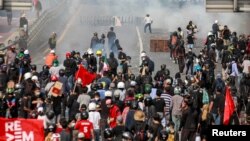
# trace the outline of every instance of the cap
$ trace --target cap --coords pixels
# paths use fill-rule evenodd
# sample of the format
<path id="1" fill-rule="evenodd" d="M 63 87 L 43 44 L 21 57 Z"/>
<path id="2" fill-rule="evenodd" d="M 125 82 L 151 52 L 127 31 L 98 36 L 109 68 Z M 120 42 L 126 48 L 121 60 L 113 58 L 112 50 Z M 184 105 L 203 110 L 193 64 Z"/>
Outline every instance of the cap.
<path id="1" fill-rule="evenodd" d="M 130 84 L 130 86 L 134 87 L 134 85 L 135 87 L 137 83 L 136 82 L 136 81 L 131 81 Z"/>
<path id="2" fill-rule="evenodd" d="M 69 53 L 68 51 L 66 54 L 66 57 L 70 57 L 71 55 L 70 51 Z"/>

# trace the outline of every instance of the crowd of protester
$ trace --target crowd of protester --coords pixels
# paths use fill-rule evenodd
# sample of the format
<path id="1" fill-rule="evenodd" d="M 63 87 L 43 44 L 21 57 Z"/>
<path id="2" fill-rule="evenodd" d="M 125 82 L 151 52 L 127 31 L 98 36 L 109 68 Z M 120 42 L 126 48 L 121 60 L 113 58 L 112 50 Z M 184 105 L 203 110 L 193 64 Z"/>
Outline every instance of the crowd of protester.
<path id="1" fill-rule="evenodd" d="M 144 141 L 148 140 L 155 141 L 194 141 L 199 132 L 202 141 L 206 141 L 206 135 L 209 125 L 223 125 L 223 120 L 226 89 L 229 88 L 236 108 L 230 118 L 229 125 L 250 124 L 250 118 L 250 41 L 250 35 L 239 35 L 235 32 L 231 32 L 226 25 L 221 30 L 216 20 L 208 34 L 204 46 L 198 55 L 194 52 L 197 27 L 190 21 L 187 27 L 187 38 L 179 27 L 171 36 L 169 43 L 171 60 L 179 65 L 179 71 L 172 78 L 168 68 L 169 64 L 162 64 L 160 70 L 156 71 L 154 62 L 146 52 L 140 52 L 142 62 L 139 73 L 131 71 L 131 66 L 129 52 L 124 52 L 112 27 L 107 35 L 110 52 L 108 57 L 104 48 L 105 34 L 99 40 L 97 32 L 92 39 L 90 48 L 82 54 L 76 51 L 66 52 L 64 62 L 59 62 L 56 53 L 56 32 L 49 40 L 50 52 L 45 59 L 45 64 L 39 72 L 29 54 L 29 50 L 11 46 L 7 51 L 0 54 L 0 117 L 11 118 L 27 118 L 43 120 L 46 141 L 60 140 L 65 141 L 85 141 L 92 140 L 117 141 L 121 140 L 128 141 Z M 82 79 L 75 77 L 80 64 L 91 74 L 97 75 L 91 84 L 85 86 Z M 57 81 L 63 84 L 60 95 L 52 95 L 50 91 Z M 222 73 L 216 74 L 215 69 L 221 65 Z M 245 114 L 244 118 L 241 114 L 243 110 Z"/>

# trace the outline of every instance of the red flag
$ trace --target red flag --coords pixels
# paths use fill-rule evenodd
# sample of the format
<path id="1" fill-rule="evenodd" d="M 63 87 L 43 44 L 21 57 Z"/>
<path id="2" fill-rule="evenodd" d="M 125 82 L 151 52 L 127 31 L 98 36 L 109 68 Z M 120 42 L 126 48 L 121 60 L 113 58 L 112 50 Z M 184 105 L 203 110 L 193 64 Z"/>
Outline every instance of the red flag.
<path id="1" fill-rule="evenodd" d="M 230 89 L 227 87 L 226 88 L 226 94 L 225 103 L 224 114 L 223 123 L 224 125 L 228 125 L 229 123 L 230 118 L 232 115 L 234 111 L 235 107 L 233 99 L 231 95 Z"/>
<path id="2" fill-rule="evenodd" d="M 0 118 L 0 141 L 24 141 L 22 140 L 31 141 L 43 141 L 44 139 L 44 131 L 43 122 L 42 120 L 32 119 L 24 119 L 18 118 L 14 119 Z"/>
<path id="3" fill-rule="evenodd" d="M 93 81 L 96 77 L 96 74 L 95 73 L 91 73 L 86 70 L 82 65 L 79 65 L 78 71 L 76 72 L 75 79 L 77 80 L 79 77 L 82 81 L 82 85 L 85 86 L 93 82 Z"/>

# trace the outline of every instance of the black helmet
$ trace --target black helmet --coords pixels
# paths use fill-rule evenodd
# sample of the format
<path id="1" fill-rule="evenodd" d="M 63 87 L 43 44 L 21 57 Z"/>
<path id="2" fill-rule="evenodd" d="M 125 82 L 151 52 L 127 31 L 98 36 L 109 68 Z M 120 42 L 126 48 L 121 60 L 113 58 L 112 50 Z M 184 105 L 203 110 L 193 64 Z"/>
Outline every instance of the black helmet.
<path id="1" fill-rule="evenodd" d="M 50 110 L 49 113 L 48 111 L 46 115 L 49 120 L 52 120 L 54 118 L 55 114 L 54 112 Z"/>
<path id="2" fill-rule="evenodd" d="M 122 139 L 129 140 L 133 140 L 133 135 L 129 132 L 123 132 L 122 137 Z"/>
<path id="3" fill-rule="evenodd" d="M 144 102 L 145 106 L 151 106 L 153 102 L 152 98 L 149 96 L 145 98 Z"/>
<path id="4" fill-rule="evenodd" d="M 62 76 L 60 77 L 64 76 L 65 72 L 65 70 L 64 69 L 60 69 L 59 72 L 59 76 Z"/>
<path id="5" fill-rule="evenodd" d="M 161 66 L 161 70 L 165 70 L 166 68 L 166 64 L 162 64 Z"/>
<path id="6" fill-rule="evenodd" d="M 132 101 L 130 105 L 130 108 L 135 110 L 138 109 L 138 102 L 136 101 Z"/>
<path id="7" fill-rule="evenodd" d="M 111 128 L 107 128 L 103 131 L 104 137 L 105 139 L 112 138 L 114 136 L 113 132 Z"/>
<path id="8" fill-rule="evenodd" d="M 38 69 L 37 68 L 37 67 L 34 63 L 32 66 L 31 64 L 31 69 L 34 70 Z"/>
<path id="9" fill-rule="evenodd" d="M 166 140 L 168 139 L 168 132 L 166 130 L 162 130 L 161 132 L 160 130 L 160 139 L 165 141 Z"/>
<path id="10" fill-rule="evenodd" d="M 97 89 L 103 89 L 103 84 L 102 83 L 98 83 L 97 85 Z"/>
<path id="11" fill-rule="evenodd" d="M 126 100 L 125 102 L 125 106 L 131 107 L 131 100 Z"/>
<path id="12" fill-rule="evenodd" d="M 91 85 L 91 89 L 92 91 L 96 91 L 98 86 L 96 83 L 92 83 Z"/>
<path id="13" fill-rule="evenodd" d="M 85 119 L 84 120 L 88 119 L 89 116 L 87 111 L 83 111 L 81 114 L 81 119 Z"/>

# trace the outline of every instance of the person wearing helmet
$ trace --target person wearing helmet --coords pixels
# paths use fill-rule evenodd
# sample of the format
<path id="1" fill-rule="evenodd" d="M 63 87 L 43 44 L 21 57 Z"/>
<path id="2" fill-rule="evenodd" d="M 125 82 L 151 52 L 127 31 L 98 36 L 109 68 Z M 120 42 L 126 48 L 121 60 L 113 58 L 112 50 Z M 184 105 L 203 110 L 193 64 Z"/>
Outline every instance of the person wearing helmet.
<path id="1" fill-rule="evenodd" d="M 94 50 L 96 47 L 96 46 L 99 42 L 98 33 L 96 32 L 94 33 L 93 34 L 93 38 L 92 36 L 91 41 L 90 48 Z"/>
<path id="2" fill-rule="evenodd" d="M 24 81 L 22 83 L 23 87 L 24 85 L 23 90 L 23 95 L 30 96 L 32 96 L 33 92 L 33 91 L 36 87 L 35 81 L 34 83 L 31 79 L 32 78 L 32 74 L 29 72 L 28 72 L 24 74 Z"/>
<path id="3" fill-rule="evenodd" d="M 188 73 L 190 68 L 191 70 L 191 76 L 193 73 L 193 66 L 194 62 L 193 64 L 195 58 L 196 58 L 195 52 L 194 54 L 192 51 L 192 49 L 189 49 L 187 54 L 186 55 L 186 76 Z"/>
<path id="4" fill-rule="evenodd" d="M 112 50 L 113 53 L 115 51 L 113 49 L 115 48 L 115 44 L 116 34 L 114 31 L 114 27 L 110 27 L 110 30 L 107 34 L 108 42 L 108 46 L 110 50 Z"/>
<path id="5" fill-rule="evenodd" d="M 126 93 L 125 87 L 125 83 L 121 81 L 122 82 L 118 82 L 117 87 L 120 91 L 120 100 L 123 101 L 125 100 L 125 91 Z"/>
<path id="6" fill-rule="evenodd" d="M 75 128 L 77 130 L 79 131 L 77 132 L 83 132 L 85 136 L 85 140 L 84 138 L 85 141 L 90 141 L 95 139 L 94 130 L 94 128 L 92 122 L 91 122 L 88 120 L 89 116 L 88 112 L 86 111 L 85 111 L 81 113 L 81 120 L 76 123 Z"/>
<path id="7" fill-rule="evenodd" d="M 154 77 L 154 79 L 156 82 L 156 88 L 162 88 L 163 84 L 163 81 L 167 78 L 166 69 L 166 65 L 164 64 L 161 65 L 161 70 L 157 71 L 157 72 Z"/>
<path id="8" fill-rule="evenodd" d="M 96 103 L 92 102 L 90 103 L 89 104 L 89 108 L 88 106 L 89 112 L 89 121 L 93 123 L 94 130 L 95 140 L 95 141 L 99 141 L 100 131 L 100 118 L 101 120 L 100 114 L 96 109 Z"/>
<path id="9" fill-rule="evenodd" d="M 50 67 L 53 65 L 54 59 L 55 61 L 58 57 L 55 53 L 55 51 L 54 50 L 50 50 L 50 52 L 45 58 L 45 65 L 48 65 L 46 66 Z"/>
<path id="10" fill-rule="evenodd" d="M 121 115 L 121 113 L 118 106 L 113 103 L 112 99 L 107 99 L 106 102 L 107 107 L 109 108 L 108 123 L 111 128 L 112 128 L 116 127 L 117 123 L 116 124 L 117 117 Z"/>
<path id="11" fill-rule="evenodd" d="M 88 52 L 87 65 L 88 63 L 88 69 L 92 71 L 92 72 L 96 72 L 97 70 L 97 59 L 94 55 L 93 51 L 90 47 L 87 52 Z"/>
<path id="12" fill-rule="evenodd" d="M 135 101 L 131 101 L 130 107 L 128 112 L 126 113 L 128 114 L 124 114 L 123 117 L 125 120 L 125 129 L 128 131 L 132 132 L 132 126 L 133 126 L 135 122 L 134 119 L 134 115 L 135 113 L 138 109 L 138 102 L 134 100 Z"/>
<path id="13" fill-rule="evenodd" d="M 147 124 L 150 125 L 152 124 L 152 120 L 154 115 L 156 114 L 156 110 L 154 105 L 153 104 L 153 99 L 149 96 L 147 96 L 144 100 L 145 109 L 145 113 L 147 121 Z"/>
<path id="14" fill-rule="evenodd" d="M 134 139 L 133 135 L 129 132 L 123 132 L 122 135 L 122 141 L 134 141 Z"/>
<path id="15" fill-rule="evenodd" d="M 104 141 L 114 141 L 114 140 L 113 137 L 114 139 L 114 134 L 112 129 L 111 128 L 107 128 L 103 131 Z"/>
<path id="16" fill-rule="evenodd" d="M 109 65 L 111 74 L 113 74 L 115 77 L 117 74 L 117 70 L 119 63 L 118 65 L 118 61 L 115 57 L 113 52 L 110 52 L 109 57 L 107 61 Z"/>
<path id="17" fill-rule="evenodd" d="M 120 111 L 123 111 L 124 106 L 124 102 L 120 100 L 120 95 L 121 91 L 119 90 L 115 90 L 114 93 L 114 104 L 116 104 L 119 108 Z"/>
<path id="18" fill-rule="evenodd" d="M 138 103 L 139 109 L 144 110 L 144 104 L 143 99 L 144 101 L 144 95 L 141 93 L 139 93 L 135 95 L 135 100 L 139 102 Z"/>
<path id="19" fill-rule="evenodd" d="M 174 95 L 171 99 L 172 103 L 171 109 L 172 109 L 171 117 L 172 115 L 172 120 L 175 126 L 174 127 L 176 133 L 177 133 L 180 127 L 181 117 L 182 113 L 180 108 L 183 100 L 183 97 L 181 95 L 181 87 L 178 86 L 174 88 Z"/>
<path id="20" fill-rule="evenodd" d="M 60 71 L 61 67 L 59 67 L 59 62 L 56 58 L 56 60 L 54 60 L 52 65 L 49 70 L 49 71 L 51 75 L 56 75 L 54 76 L 59 77 L 59 69 Z"/>
<path id="21" fill-rule="evenodd" d="M 216 40 L 218 38 L 218 34 L 219 30 L 218 20 L 215 20 L 214 24 L 212 26 L 212 32 L 215 37 Z"/>
<path id="22" fill-rule="evenodd" d="M 56 48 L 57 37 L 57 34 L 54 32 L 53 31 L 48 41 L 49 47 L 52 51 L 53 50 Z"/>
<path id="23" fill-rule="evenodd" d="M 73 89 L 73 84 L 74 84 L 73 80 L 73 76 L 77 70 L 78 69 L 77 66 L 76 62 L 74 60 L 71 56 L 72 56 L 71 53 L 67 52 L 69 53 L 66 53 L 66 58 L 63 63 L 63 65 L 65 68 L 65 76 L 67 77 L 68 81 L 68 85 L 70 89 Z"/>
<path id="24" fill-rule="evenodd" d="M 105 92 L 104 96 L 105 95 L 104 99 L 101 100 L 101 106 L 100 104 L 101 114 L 101 131 L 103 131 L 108 125 L 107 118 L 108 120 L 109 114 L 109 108 L 107 107 L 106 100 L 111 100 L 112 98 L 112 92 L 108 90 L 109 91 L 105 91 Z"/>
<path id="25" fill-rule="evenodd" d="M 7 101 L 5 101 L 7 105 L 7 110 L 8 108 L 9 112 L 7 112 L 6 118 L 17 118 L 18 116 L 18 101 L 14 94 L 14 89 L 12 88 L 7 88 L 6 91 L 7 96 L 5 100 Z"/>

